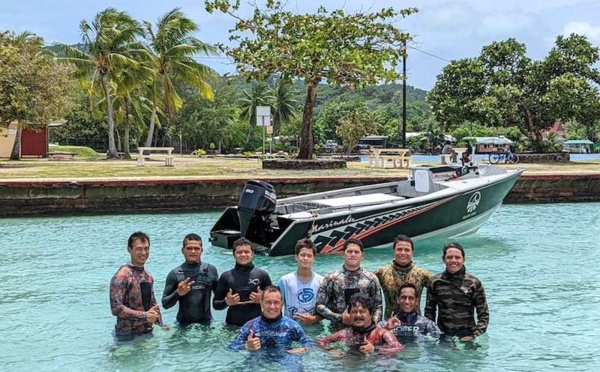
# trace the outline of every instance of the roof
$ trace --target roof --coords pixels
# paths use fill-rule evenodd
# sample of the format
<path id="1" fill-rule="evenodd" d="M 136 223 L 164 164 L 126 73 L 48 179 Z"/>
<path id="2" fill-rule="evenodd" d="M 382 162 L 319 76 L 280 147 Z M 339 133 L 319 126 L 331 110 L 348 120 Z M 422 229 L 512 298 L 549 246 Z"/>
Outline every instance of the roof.
<path id="1" fill-rule="evenodd" d="M 585 139 L 586 140 L 569 140 L 564 142 L 564 144 L 569 145 L 584 144 L 591 145 L 595 143 L 589 140 Z"/>
<path id="2" fill-rule="evenodd" d="M 510 140 L 503 136 L 499 136 L 497 137 L 467 137 L 463 138 L 463 140 L 467 140 L 474 139 L 477 141 L 477 144 L 494 144 L 498 145 L 511 144 L 514 142 Z"/>
<path id="3" fill-rule="evenodd" d="M 369 135 L 360 139 L 361 140 L 381 140 L 389 138 L 387 137 L 389 136 L 381 135 Z"/>
<path id="4" fill-rule="evenodd" d="M 561 122 L 560 121 L 556 121 L 553 125 L 549 131 L 549 132 L 564 133 L 565 131 L 563 126 Z"/>

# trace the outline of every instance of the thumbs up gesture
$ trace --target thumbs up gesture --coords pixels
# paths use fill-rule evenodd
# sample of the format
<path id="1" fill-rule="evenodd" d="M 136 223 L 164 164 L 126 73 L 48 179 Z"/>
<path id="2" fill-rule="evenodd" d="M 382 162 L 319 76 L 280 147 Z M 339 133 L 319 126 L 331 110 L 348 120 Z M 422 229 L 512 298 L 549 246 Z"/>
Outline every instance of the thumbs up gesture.
<path id="1" fill-rule="evenodd" d="M 239 304 L 240 300 L 239 294 L 233 294 L 232 289 L 229 289 L 228 293 L 227 293 L 225 301 L 228 306 L 234 306 Z"/>
<path id="2" fill-rule="evenodd" d="M 364 339 L 363 344 L 359 347 L 359 351 L 363 353 L 364 354 L 368 354 L 373 352 L 374 350 L 374 345 L 368 341 L 367 336 L 365 336 Z"/>
<path id="3" fill-rule="evenodd" d="M 248 350 L 254 350 L 252 351 L 260 350 L 261 346 L 260 340 L 258 337 L 254 337 L 253 329 L 252 331 L 251 329 L 244 347 Z"/>
<path id="4" fill-rule="evenodd" d="M 250 301 L 254 303 L 260 303 L 262 296 L 262 291 L 259 286 L 258 288 L 257 286 L 257 292 L 252 292 L 250 295 Z"/>

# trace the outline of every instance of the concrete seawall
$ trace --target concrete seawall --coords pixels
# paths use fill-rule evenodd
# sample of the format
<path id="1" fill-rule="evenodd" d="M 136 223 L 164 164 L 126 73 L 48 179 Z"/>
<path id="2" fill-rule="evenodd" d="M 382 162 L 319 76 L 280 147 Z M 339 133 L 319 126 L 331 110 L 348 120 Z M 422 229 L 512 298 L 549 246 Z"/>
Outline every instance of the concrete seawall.
<path id="1" fill-rule="evenodd" d="M 180 211 L 198 211 L 214 209 L 237 204 L 245 179 L 232 180 L 228 179 L 203 180 L 193 179 L 154 179 L 147 180 L 59 181 L 20 182 L 16 181 L 0 181 L 0 217 L 97 214 L 106 213 L 114 214 L 125 213 Z M 600 200 L 600 173 L 583 175 L 562 174 L 546 175 L 525 175 L 521 177 L 504 202 L 511 203 L 591 202 Z M 286 197 L 361 185 L 398 180 L 398 178 L 383 178 L 354 178 L 350 179 L 330 178 L 313 178 L 263 179 L 275 186 L 278 197 Z"/>

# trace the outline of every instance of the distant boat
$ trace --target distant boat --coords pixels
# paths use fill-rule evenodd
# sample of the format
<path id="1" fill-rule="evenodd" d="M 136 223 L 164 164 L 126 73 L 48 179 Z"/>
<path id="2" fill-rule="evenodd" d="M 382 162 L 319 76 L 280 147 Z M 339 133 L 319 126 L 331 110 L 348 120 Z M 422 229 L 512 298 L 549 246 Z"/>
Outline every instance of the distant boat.
<path id="1" fill-rule="evenodd" d="M 360 238 L 366 248 L 389 245 L 397 235 L 404 234 L 416 239 L 455 237 L 476 232 L 498 207 L 517 181 L 524 170 L 507 170 L 491 165 L 471 166 L 412 166 L 407 180 L 356 187 L 287 198 L 277 200 L 274 187 L 266 182 L 255 180 L 247 181 L 237 207 L 228 207 L 210 231 L 210 240 L 214 246 L 231 249 L 235 240 L 243 236 L 252 242 L 256 250 L 272 256 L 293 255 L 295 243 L 303 237 L 310 237 L 321 254 L 340 252 L 345 241 L 350 238 Z"/>

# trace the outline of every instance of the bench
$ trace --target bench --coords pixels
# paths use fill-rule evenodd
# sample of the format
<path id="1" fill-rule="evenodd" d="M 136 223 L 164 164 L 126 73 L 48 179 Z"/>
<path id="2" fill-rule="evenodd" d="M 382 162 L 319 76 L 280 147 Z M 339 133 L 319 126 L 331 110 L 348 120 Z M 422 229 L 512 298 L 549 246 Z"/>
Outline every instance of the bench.
<path id="1" fill-rule="evenodd" d="M 393 168 L 402 168 L 406 166 L 407 169 L 410 164 L 410 157 L 408 149 L 400 149 L 378 148 L 373 148 L 369 151 L 371 152 L 368 156 L 369 163 L 369 167 L 386 168 L 387 164 L 391 164 Z"/>
<path id="2" fill-rule="evenodd" d="M 74 159 L 74 157 L 76 154 L 75 152 L 55 151 L 48 153 L 48 157 L 52 160 L 59 159 Z"/>
<path id="3" fill-rule="evenodd" d="M 138 151 L 139 153 L 137 161 L 138 166 L 145 166 L 145 159 L 151 159 L 151 157 L 155 156 L 165 160 L 165 166 L 174 166 L 173 160 L 175 156 L 171 154 L 174 150 L 174 147 L 138 147 Z M 167 154 L 161 154 L 165 152 Z M 160 154 L 155 154 L 158 152 Z"/>

